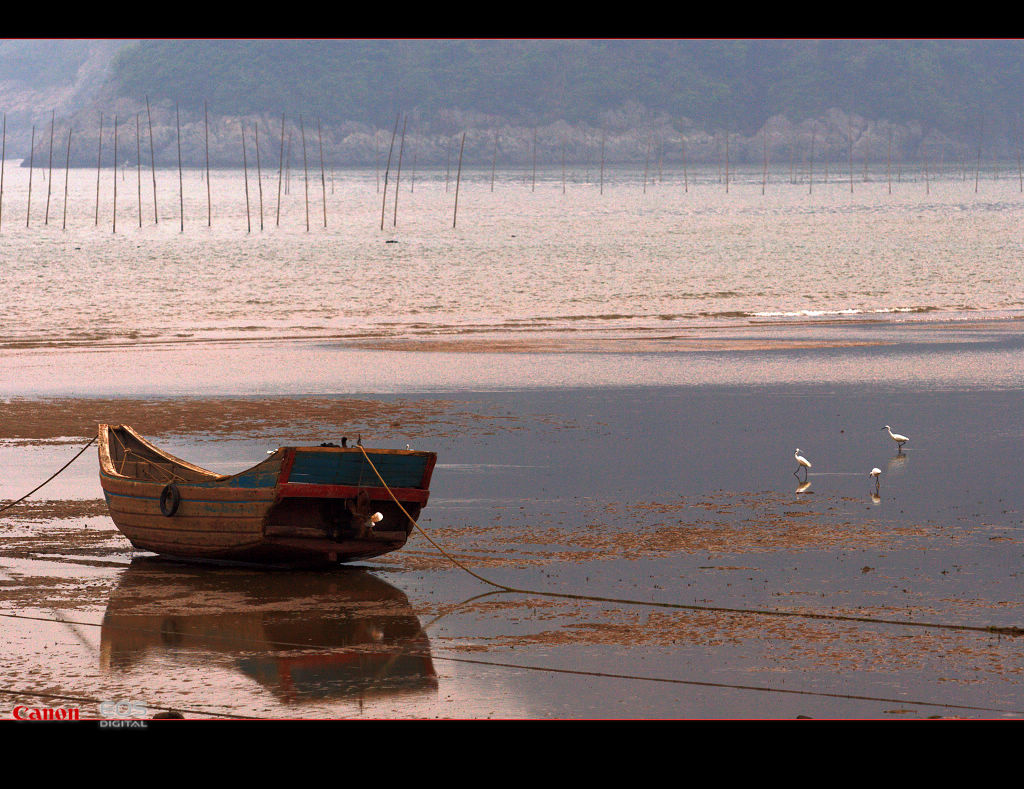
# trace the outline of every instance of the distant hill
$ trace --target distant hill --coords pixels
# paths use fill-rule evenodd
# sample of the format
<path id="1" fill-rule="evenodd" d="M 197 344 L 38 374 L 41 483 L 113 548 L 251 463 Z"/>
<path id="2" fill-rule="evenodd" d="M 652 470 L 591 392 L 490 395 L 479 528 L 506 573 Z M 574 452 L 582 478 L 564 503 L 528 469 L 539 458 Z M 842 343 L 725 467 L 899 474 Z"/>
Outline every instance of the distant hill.
<path id="1" fill-rule="evenodd" d="M 899 157 L 960 156 L 983 147 L 987 156 L 1015 156 L 1021 139 L 1021 90 L 1024 85 L 1024 40 L 272 40 L 0 41 L 0 110 L 9 111 L 9 132 L 27 153 L 28 122 L 48 125 L 52 109 L 63 126 L 74 125 L 80 148 L 71 152 L 74 161 L 95 163 L 101 112 L 107 135 L 113 116 L 131 120 L 151 106 L 157 162 L 175 162 L 179 123 L 185 161 L 195 164 L 206 156 L 207 139 L 213 163 L 241 164 L 240 124 L 259 125 L 261 140 L 280 139 L 282 117 L 294 139 L 313 134 L 333 164 L 371 164 L 384 156 L 400 113 L 424 163 L 443 163 L 451 154 L 452 138 L 467 131 L 467 156 L 489 162 L 497 146 L 506 160 L 527 161 L 537 134 L 541 160 L 593 158 L 602 141 L 609 160 L 642 161 L 657 144 L 669 162 L 685 154 L 696 162 L 719 157 L 726 132 L 738 160 L 757 160 L 766 145 L 775 159 L 811 149 L 829 158 L 877 157 L 890 139 Z"/>
<path id="2" fill-rule="evenodd" d="M 14 152 L 19 156 L 27 151 L 31 125 L 48 123 L 52 113 L 58 118 L 71 116 L 85 107 L 91 107 L 111 78 L 110 68 L 117 52 L 136 42 L 123 40 L 52 39 L 0 39 L 0 110 L 6 118 L 8 157 Z"/>
<path id="3" fill-rule="evenodd" d="M 146 41 L 125 49 L 116 57 L 112 77 L 122 95 L 164 97 L 198 109 L 204 100 L 224 113 L 241 114 L 274 111 L 320 117 L 326 122 L 357 121 L 388 126 L 398 110 L 436 118 L 445 110 L 470 111 L 528 125 L 563 121 L 599 125 L 606 113 L 632 103 L 675 118 L 688 117 L 706 129 L 727 129 L 751 135 L 775 114 L 799 121 L 835 108 L 867 118 L 919 123 L 952 135 L 967 134 L 983 119 L 1002 132 L 1021 111 L 1021 89 L 1024 85 L 1024 42 L 1013 40 L 959 41 L 750 40 L 638 41 L 501 41 Z"/>

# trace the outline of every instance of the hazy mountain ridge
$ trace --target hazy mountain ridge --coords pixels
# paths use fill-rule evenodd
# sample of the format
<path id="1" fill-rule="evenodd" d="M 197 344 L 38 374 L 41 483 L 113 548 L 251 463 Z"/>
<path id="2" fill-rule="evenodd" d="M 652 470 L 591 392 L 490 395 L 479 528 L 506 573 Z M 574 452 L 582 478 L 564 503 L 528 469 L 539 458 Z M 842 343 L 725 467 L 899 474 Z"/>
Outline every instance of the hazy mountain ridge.
<path id="1" fill-rule="evenodd" d="M 427 41 L 114 41 L 0 41 L 0 109 L 8 114 L 8 155 L 27 155 L 32 123 L 36 126 L 36 158 L 65 148 L 69 129 L 73 130 L 70 158 L 75 165 L 112 164 L 114 122 L 118 123 L 119 163 L 133 163 L 138 148 L 148 163 L 150 116 L 155 160 L 162 165 L 176 164 L 179 140 L 184 163 L 217 165 L 242 165 L 242 124 L 246 125 L 247 155 L 254 160 L 257 122 L 263 162 L 275 167 L 284 146 L 293 166 L 301 166 L 304 137 L 307 162 L 318 167 L 321 154 L 330 165 L 372 165 L 385 159 L 394 133 L 396 155 L 405 129 L 405 152 L 423 165 L 443 165 L 456 155 L 465 132 L 467 163 L 518 166 L 590 162 L 670 163 L 721 161 L 727 153 L 735 162 L 794 161 L 814 156 L 834 160 L 933 160 L 972 157 L 983 146 L 987 156 L 1015 156 L 1019 141 L 1017 96 L 1024 81 L 1024 41 Z M 55 113 L 53 143 L 48 135 L 51 112 Z"/>
<path id="2" fill-rule="evenodd" d="M 69 117 L 94 104 L 110 80 L 114 59 L 119 51 L 136 43 L 129 40 L 0 40 L 0 111 L 6 116 L 8 154 L 26 155 L 33 123 L 37 126 L 37 132 L 48 126 L 51 115 L 57 118 Z"/>

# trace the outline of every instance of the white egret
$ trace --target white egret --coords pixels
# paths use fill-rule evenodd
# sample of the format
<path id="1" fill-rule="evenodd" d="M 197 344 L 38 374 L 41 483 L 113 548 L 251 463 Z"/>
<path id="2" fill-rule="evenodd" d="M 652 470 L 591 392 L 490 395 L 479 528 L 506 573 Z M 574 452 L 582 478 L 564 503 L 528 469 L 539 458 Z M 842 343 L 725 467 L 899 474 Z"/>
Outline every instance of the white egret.
<path id="1" fill-rule="evenodd" d="M 910 439 L 903 435 L 893 433 L 890 426 L 886 425 L 881 429 L 888 431 L 889 436 L 897 443 L 898 452 L 901 452 L 902 445 Z"/>
<path id="2" fill-rule="evenodd" d="M 876 494 L 879 488 L 881 471 L 878 467 L 873 467 L 869 473 L 869 477 L 874 478 L 876 483 Z"/>
<path id="3" fill-rule="evenodd" d="M 801 467 L 805 469 L 805 478 L 806 480 L 807 469 L 811 468 L 812 464 L 804 457 L 799 454 L 801 450 L 796 447 L 794 454 L 794 456 L 798 464 L 797 470 L 793 474 L 797 475 Z"/>

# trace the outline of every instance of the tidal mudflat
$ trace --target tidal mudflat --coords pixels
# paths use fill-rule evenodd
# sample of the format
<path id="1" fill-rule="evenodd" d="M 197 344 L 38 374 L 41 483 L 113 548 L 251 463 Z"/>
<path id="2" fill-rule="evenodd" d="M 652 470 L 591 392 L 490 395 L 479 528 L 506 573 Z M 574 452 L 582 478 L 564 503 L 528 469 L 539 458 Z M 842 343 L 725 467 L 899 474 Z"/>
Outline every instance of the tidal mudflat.
<path id="1" fill-rule="evenodd" d="M 487 718 L 824 719 L 1016 718 L 1024 716 L 1022 561 L 1024 556 L 1024 500 L 1018 479 L 1024 426 L 1024 334 L 1013 320 L 959 326 L 886 323 L 776 326 L 753 345 L 742 331 L 725 347 L 604 346 L 582 353 L 566 348 L 508 350 L 374 349 L 342 344 L 250 343 L 188 348 L 190 369 L 222 371 L 211 391 L 165 392 L 168 347 L 132 350 L 138 392 L 101 375 L 113 351 L 70 349 L 5 350 L 8 385 L 0 426 L 4 504 L 23 495 L 75 455 L 101 421 L 129 423 L 178 455 L 215 470 L 238 471 L 278 445 L 361 434 L 365 443 L 438 451 L 431 498 L 407 547 L 379 559 L 326 571 L 200 566 L 168 561 L 134 550 L 105 516 L 93 448 L 30 498 L 0 513 L 0 647 L 5 707 L 78 708 L 82 718 L 101 718 L 114 702 L 133 702 L 149 714 L 172 709 L 191 719 Z M 813 462 L 807 477 L 795 476 L 794 447 Z M 900 451 L 881 427 L 887 424 L 911 437 Z M 363 370 L 359 386 L 345 386 L 354 365 Z M 368 354 L 380 362 L 374 369 L 359 367 Z M 868 471 L 881 468 L 878 490 Z M 305 379 L 281 375 L 307 368 Z"/>
<path id="2" fill-rule="evenodd" d="M 493 718 L 574 719 L 1016 718 L 1024 715 L 1020 586 L 1024 509 L 1019 479 L 1024 431 L 1024 338 L 1019 230 L 1024 207 L 1017 178 L 939 172 L 887 184 L 883 173 L 796 184 L 787 169 L 747 171 L 724 190 L 715 170 L 664 173 L 655 185 L 624 167 L 595 182 L 596 170 L 548 168 L 534 185 L 525 172 L 490 170 L 463 171 L 457 229 L 445 172 L 418 174 L 384 228 L 380 184 L 372 171 L 339 172 L 312 208 L 325 225 L 311 230 L 302 188 L 286 192 L 275 223 L 250 221 L 243 171 L 156 171 L 160 194 L 126 209 L 91 167 L 70 171 L 66 229 L 38 215 L 3 224 L 0 389 L 0 716 L 26 709 L 74 709 L 88 719 L 174 710 L 189 719 Z M 317 572 L 178 564 L 134 550 L 105 515 L 94 446 L 20 503 L 87 444 L 100 422 L 127 423 L 175 454 L 219 472 L 241 471 L 280 445 L 362 436 L 365 444 L 433 449 L 439 457 L 421 527 L 402 550 L 357 566 Z M 7 168 L 3 214 L 29 207 L 30 168 Z M 882 428 L 887 424 L 911 440 L 899 450 Z M 796 477 L 796 447 L 813 465 Z"/>

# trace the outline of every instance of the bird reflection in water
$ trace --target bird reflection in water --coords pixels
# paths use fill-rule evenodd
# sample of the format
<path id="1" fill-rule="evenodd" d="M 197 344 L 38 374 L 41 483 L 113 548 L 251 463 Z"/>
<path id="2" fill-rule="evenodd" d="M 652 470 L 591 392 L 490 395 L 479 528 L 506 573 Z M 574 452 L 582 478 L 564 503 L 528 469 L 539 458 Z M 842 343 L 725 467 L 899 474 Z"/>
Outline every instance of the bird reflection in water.
<path id="1" fill-rule="evenodd" d="M 887 474 L 900 473 L 905 470 L 906 465 L 908 461 L 908 456 L 904 453 L 900 453 L 893 456 L 887 461 L 886 468 Z"/>
<path id="2" fill-rule="evenodd" d="M 186 566 L 155 559 L 134 559 L 108 600 L 101 631 L 101 668 L 112 672 L 138 669 L 152 652 L 194 664 L 196 653 L 208 653 L 224 659 L 242 674 L 268 688 L 285 703 L 327 698 L 340 700 L 437 691 L 437 678 L 426 633 L 403 592 L 360 568 L 343 568 L 328 573 L 267 571 L 236 568 Z"/>
<path id="3" fill-rule="evenodd" d="M 808 480 L 803 482 L 799 484 L 795 491 L 796 494 L 802 494 L 808 492 L 810 488 L 812 483 Z"/>

